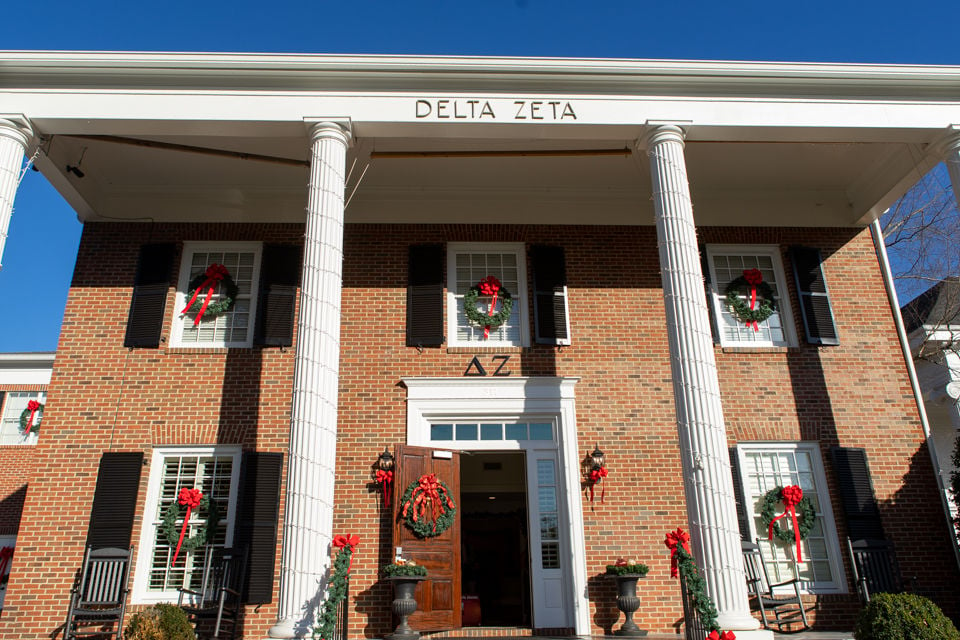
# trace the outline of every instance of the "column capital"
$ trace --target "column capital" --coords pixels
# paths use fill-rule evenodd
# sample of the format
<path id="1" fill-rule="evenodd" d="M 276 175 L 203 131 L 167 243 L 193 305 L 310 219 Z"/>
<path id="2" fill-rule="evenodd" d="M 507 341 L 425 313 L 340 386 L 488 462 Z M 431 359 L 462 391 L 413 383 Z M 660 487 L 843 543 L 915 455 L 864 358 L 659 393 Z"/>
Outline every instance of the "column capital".
<path id="1" fill-rule="evenodd" d="M 943 135 L 931 145 L 931 146 L 941 158 L 954 151 L 960 150 L 960 124 L 950 124 L 946 129 Z"/>
<path id="2" fill-rule="evenodd" d="M 26 150 L 33 140 L 35 136 L 34 130 L 29 120 L 22 114 L 12 114 L 0 113 L 0 137 L 5 137 L 16 141 Z"/>
<path id="3" fill-rule="evenodd" d="M 320 139 L 335 139 L 339 140 L 349 147 L 352 143 L 352 124 L 350 119 L 339 117 L 335 118 L 331 117 L 324 118 L 316 117 L 304 118 L 304 122 L 307 127 L 311 142 Z"/>
<path id="4" fill-rule="evenodd" d="M 648 120 L 645 124 L 646 128 L 644 133 L 636 142 L 636 148 L 641 151 L 648 151 L 657 144 L 667 141 L 673 141 L 678 142 L 683 146 L 686 134 L 686 130 L 682 127 L 691 123 L 688 121 L 660 121 Z"/>

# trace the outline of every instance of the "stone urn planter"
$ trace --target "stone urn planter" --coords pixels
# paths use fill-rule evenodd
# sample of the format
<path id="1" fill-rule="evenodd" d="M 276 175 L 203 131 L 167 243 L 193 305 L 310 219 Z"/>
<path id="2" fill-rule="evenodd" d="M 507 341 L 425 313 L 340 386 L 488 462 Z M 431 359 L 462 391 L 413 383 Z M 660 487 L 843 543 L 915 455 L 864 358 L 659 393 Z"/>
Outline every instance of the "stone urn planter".
<path id="1" fill-rule="evenodd" d="M 387 635 L 388 640 L 416 640 L 420 637 L 420 633 L 412 629 L 408 623 L 408 618 L 417 610 L 417 602 L 414 595 L 417 584 L 427 578 L 423 576 L 389 576 L 384 579 L 393 584 L 394 596 L 392 603 L 392 610 L 395 616 L 399 619 L 399 623 L 392 634 Z"/>
<path id="2" fill-rule="evenodd" d="M 647 631 L 639 628 L 633 620 L 633 615 L 639 608 L 640 602 L 636 592 L 638 580 L 645 577 L 648 568 L 641 564 L 631 564 L 627 565 L 607 565 L 607 576 L 616 579 L 617 591 L 617 607 L 625 616 L 625 620 L 621 628 L 615 631 L 613 635 L 629 637 L 641 637 L 647 635 Z"/>

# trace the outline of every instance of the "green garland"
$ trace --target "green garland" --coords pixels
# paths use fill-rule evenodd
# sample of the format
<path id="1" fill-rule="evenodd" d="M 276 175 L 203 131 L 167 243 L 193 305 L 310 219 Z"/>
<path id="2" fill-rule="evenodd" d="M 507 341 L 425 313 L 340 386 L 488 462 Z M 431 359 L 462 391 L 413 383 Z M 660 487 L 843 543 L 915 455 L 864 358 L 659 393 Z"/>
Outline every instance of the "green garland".
<path id="1" fill-rule="evenodd" d="M 483 312 L 476 306 L 481 293 L 478 285 L 474 285 L 464 294 L 463 303 L 464 311 L 467 318 L 471 323 L 481 328 L 488 327 L 492 330 L 496 330 L 508 320 L 511 314 L 513 302 L 510 292 L 505 288 L 501 286 L 497 294 L 501 304 L 501 310 L 491 315 Z"/>
<path id="2" fill-rule="evenodd" d="M 778 486 L 766 492 L 762 500 L 760 512 L 763 530 L 768 532 L 770 524 L 784 510 L 776 508 L 781 501 L 781 493 L 784 487 Z M 816 522 L 816 512 L 811 501 L 807 497 L 803 497 L 796 507 L 798 531 L 800 539 L 806 539 Z M 781 528 L 780 521 L 773 524 L 773 532 L 778 540 L 794 543 L 796 539 L 792 529 Z"/>
<path id="3" fill-rule="evenodd" d="M 772 288 L 764 281 L 760 282 L 756 287 L 758 295 L 758 303 L 754 309 L 750 309 L 748 302 L 741 297 L 744 287 L 749 297 L 750 286 L 745 277 L 741 276 L 729 282 L 725 290 L 726 305 L 737 319 L 745 323 L 755 322 L 760 323 L 766 321 L 776 310 L 776 304 Z"/>
<path id="4" fill-rule="evenodd" d="M 382 571 L 384 577 L 427 577 L 427 568 L 422 565 L 400 564 L 391 564 L 383 566 Z"/>
<path id="5" fill-rule="evenodd" d="M 337 609 L 339 605 L 346 597 L 349 580 L 349 573 L 350 561 L 354 551 L 353 545 L 346 545 L 339 550 L 333 563 L 333 573 L 327 595 L 312 634 L 314 639 L 332 640 L 334 635 L 337 615 Z"/>
<path id="6" fill-rule="evenodd" d="M 606 575 L 639 575 L 644 576 L 649 572 L 649 567 L 644 564 L 629 564 L 625 565 L 606 565 Z"/>
<path id="7" fill-rule="evenodd" d="M 196 511 L 207 510 L 207 516 L 205 524 L 200 527 L 196 534 L 190 537 L 185 537 L 180 550 L 188 552 L 203 546 L 214 539 L 216 530 L 219 520 L 219 515 L 216 503 L 205 496 L 201 500 Z M 177 523 L 181 516 L 181 508 L 175 497 L 174 502 L 164 511 L 161 527 L 161 533 L 172 548 L 176 547 L 182 527 L 182 523 L 178 528 Z"/>
<path id="8" fill-rule="evenodd" d="M 219 283 L 221 292 L 217 300 L 212 300 L 201 317 L 205 319 L 216 317 L 230 310 L 234 305 L 240 289 L 228 273 Z M 189 283 L 186 299 L 190 300 L 196 291 L 207 279 L 206 273 L 201 273 Z M 205 292 L 201 292 L 191 306 L 184 311 L 184 313 L 192 313 L 199 312 L 206 297 Z"/>
<path id="9" fill-rule="evenodd" d="M 457 509 L 455 503 L 452 508 L 444 508 L 446 499 L 451 494 L 445 482 L 439 481 L 440 489 L 438 493 L 441 499 L 441 512 L 434 523 L 422 518 L 414 522 L 412 505 L 406 516 L 402 515 L 403 507 L 410 502 L 413 492 L 419 485 L 419 479 L 409 485 L 400 501 L 401 515 L 406 525 L 420 538 L 426 538 L 438 536 L 446 530 L 454 523 Z M 453 503 L 452 497 L 449 502 Z"/>
<path id="10" fill-rule="evenodd" d="M 27 423 L 31 413 L 29 409 L 24 409 L 19 418 L 20 432 L 25 436 L 31 433 L 39 433 L 40 425 L 45 407 L 45 404 L 40 404 L 39 408 L 36 410 L 34 424 L 30 426 L 29 431 Z"/>
<path id="11" fill-rule="evenodd" d="M 683 576 L 684 582 L 702 623 L 709 631 L 720 630 L 717 618 L 718 613 L 715 605 L 706 590 L 706 582 L 697 569 L 693 556 L 684 549 L 679 543 L 676 550 L 679 571 Z"/>

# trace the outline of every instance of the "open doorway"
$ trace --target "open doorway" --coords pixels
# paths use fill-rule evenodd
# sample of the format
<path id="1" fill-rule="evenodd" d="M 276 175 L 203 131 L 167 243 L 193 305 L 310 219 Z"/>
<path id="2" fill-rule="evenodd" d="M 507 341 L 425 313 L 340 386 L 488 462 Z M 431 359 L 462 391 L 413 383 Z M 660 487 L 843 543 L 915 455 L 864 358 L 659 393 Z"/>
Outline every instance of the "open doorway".
<path id="1" fill-rule="evenodd" d="M 471 452 L 461 457 L 461 526 L 462 562 L 463 626 L 492 626 L 531 627 L 530 570 L 526 473 L 524 451 L 504 452 Z"/>

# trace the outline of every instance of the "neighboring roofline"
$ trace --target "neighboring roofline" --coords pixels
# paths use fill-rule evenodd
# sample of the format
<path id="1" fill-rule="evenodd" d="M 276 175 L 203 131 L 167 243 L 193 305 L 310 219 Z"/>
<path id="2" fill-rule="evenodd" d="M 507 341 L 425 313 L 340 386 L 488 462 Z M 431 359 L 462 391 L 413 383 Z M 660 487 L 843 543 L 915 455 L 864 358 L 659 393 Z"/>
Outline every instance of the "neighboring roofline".
<path id="1" fill-rule="evenodd" d="M 35 84 L 51 87 L 71 78 L 70 86 L 120 82 L 126 86 L 175 86 L 202 78 L 214 88 L 225 86 L 264 84 L 274 88 L 285 85 L 292 89 L 335 89 L 369 84 L 372 90 L 387 82 L 392 90 L 442 88 L 452 82 L 466 90 L 474 86 L 490 89 L 492 80 L 505 91 L 532 84 L 532 89 L 598 93 L 615 92 L 662 93 L 667 86 L 677 95 L 748 93 L 767 95 L 863 95 L 912 100 L 934 96 L 960 98 L 960 67 L 941 65 L 901 65 L 621 59 L 355 55 L 236 53 L 154 53 L 146 52 L 0 51 L 0 86 L 14 88 Z"/>

